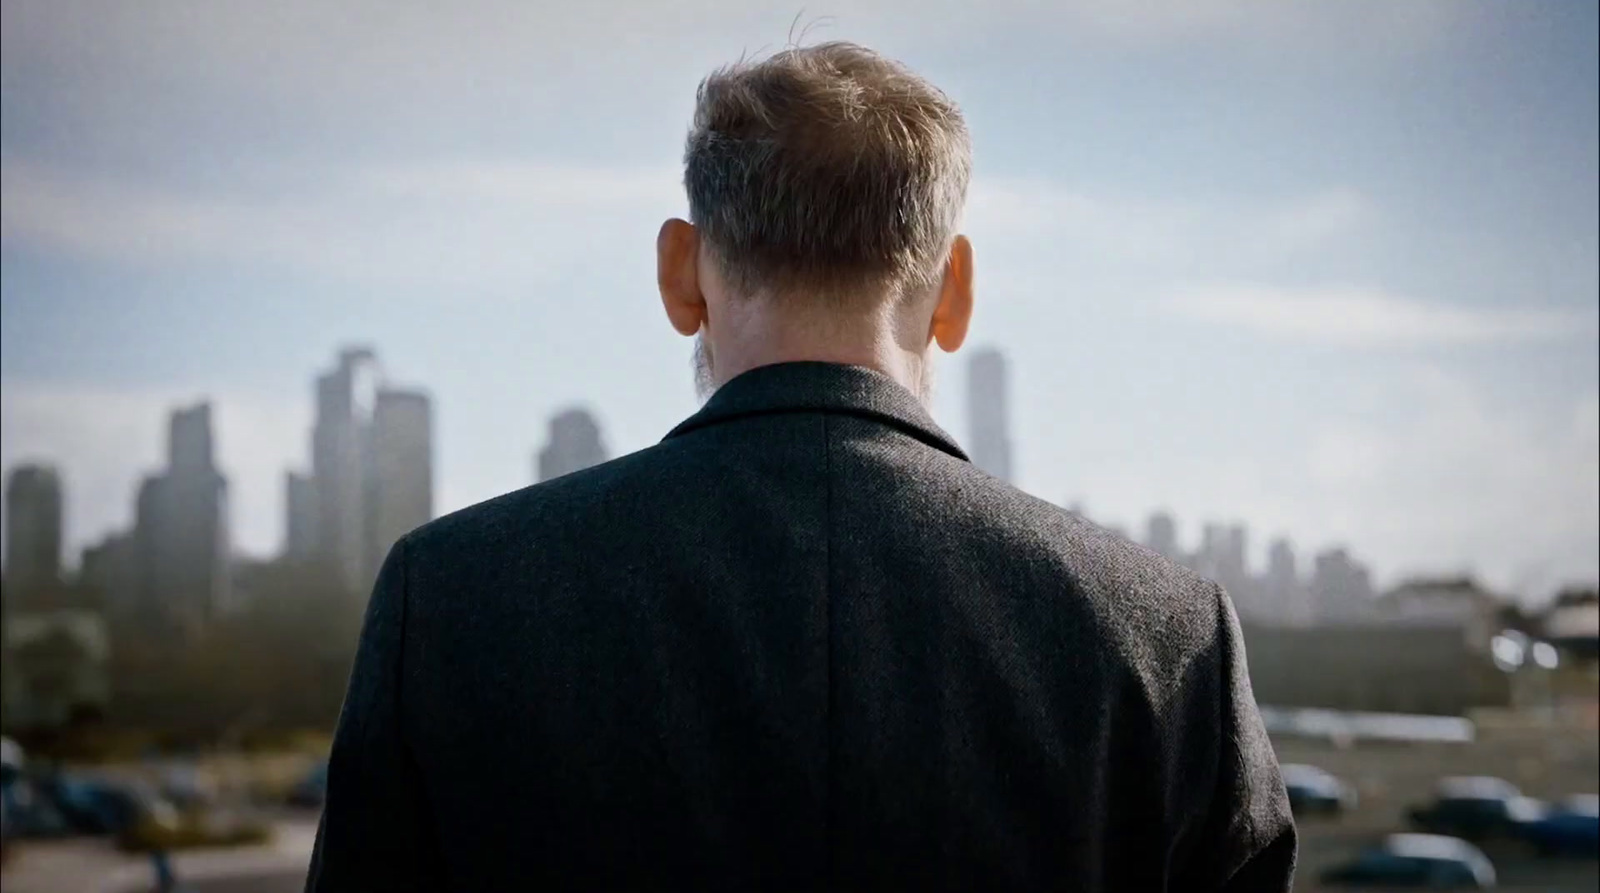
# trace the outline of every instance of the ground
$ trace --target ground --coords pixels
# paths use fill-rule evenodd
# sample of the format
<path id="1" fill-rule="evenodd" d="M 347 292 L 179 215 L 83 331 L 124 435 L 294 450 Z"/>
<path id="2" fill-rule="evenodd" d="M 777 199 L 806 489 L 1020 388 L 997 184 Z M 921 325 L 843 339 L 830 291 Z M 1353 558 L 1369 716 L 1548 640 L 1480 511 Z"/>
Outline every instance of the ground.
<path id="1" fill-rule="evenodd" d="M 1531 729 L 1485 732 L 1478 742 L 1463 745 L 1371 744 L 1340 748 L 1321 741 L 1279 740 L 1277 746 L 1282 762 L 1313 763 L 1339 775 L 1360 789 L 1362 805 L 1355 813 L 1335 819 L 1311 819 L 1301 822 L 1301 866 L 1295 893 L 1314 893 L 1321 870 L 1352 855 L 1366 843 L 1404 827 L 1405 808 L 1428 799 L 1438 778 L 1448 775 L 1494 774 L 1516 782 L 1529 794 L 1544 797 L 1600 791 L 1600 738 L 1593 729 Z M 278 816 L 276 840 L 271 847 L 186 854 L 177 859 L 177 869 L 192 893 L 288 893 L 301 889 L 315 831 L 315 815 L 288 813 Z M 104 841 L 66 841 L 21 845 L 4 870 L 4 893 L 128 893 L 149 888 L 149 863 L 115 853 Z M 1498 870 L 1503 890 L 1545 893 L 1600 890 L 1600 860 L 1543 860 L 1512 844 L 1485 847 Z"/>

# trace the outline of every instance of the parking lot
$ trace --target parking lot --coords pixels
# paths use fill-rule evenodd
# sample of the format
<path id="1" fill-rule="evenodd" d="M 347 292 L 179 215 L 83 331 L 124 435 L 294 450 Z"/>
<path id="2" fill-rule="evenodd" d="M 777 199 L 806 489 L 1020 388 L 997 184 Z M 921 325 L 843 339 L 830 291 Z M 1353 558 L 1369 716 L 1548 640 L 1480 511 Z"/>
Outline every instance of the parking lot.
<path id="1" fill-rule="evenodd" d="M 1450 775 L 1494 775 L 1513 781 L 1531 796 L 1552 797 L 1600 791 L 1600 741 L 1592 729 L 1585 732 L 1490 734 L 1471 744 L 1399 744 L 1367 743 L 1341 749 L 1326 742 L 1288 739 L 1275 742 L 1282 762 L 1319 765 L 1358 787 L 1362 802 L 1354 812 L 1337 818 L 1311 818 L 1300 821 L 1301 853 L 1296 892 L 1303 893 L 1325 889 L 1315 882 L 1323 870 L 1346 859 L 1383 834 L 1406 829 L 1405 809 L 1429 799 L 1439 778 Z M 1600 860 L 1542 859 L 1516 843 L 1490 843 L 1482 847 L 1496 866 L 1501 889 L 1531 893 L 1600 890 Z"/>

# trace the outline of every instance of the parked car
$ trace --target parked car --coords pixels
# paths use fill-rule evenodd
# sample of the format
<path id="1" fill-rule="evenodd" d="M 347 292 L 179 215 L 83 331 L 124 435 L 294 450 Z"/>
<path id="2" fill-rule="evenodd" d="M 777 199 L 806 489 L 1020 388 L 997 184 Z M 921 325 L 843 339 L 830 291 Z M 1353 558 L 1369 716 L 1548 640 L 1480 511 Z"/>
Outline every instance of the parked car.
<path id="1" fill-rule="evenodd" d="M 1411 888 L 1447 889 L 1490 889 L 1496 885 L 1495 869 L 1486 856 L 1474 845 L 1458 838 L 1428 834 L 1405 833 L 1389 835 L 1380 843 L 1363 851 L 1351 862 L 1328 869 L 1320 878 L 1323 885 L 1332 886 L 1396 889 Z"/>
<path id="2" fill-rule="evenodd" d="M 148 796 L 137 791 L 132 783 L 58 772 L 41 778 L 35 783 L 42 796 L 49 798 L 74 833 L 89 835 L 115 835 L 137 819 Z"/>
<path id="3" fill-rule="evenodd" d="M 1483 776 L 1446 778 L 1440 783 L 1436 800 L 1431 805 L 1412 809 L 1409 815 L 1412 825 L 1420 831 L 1460 837 L 1471 840 L 1518 836 L 1520 826 L 1538 819 L 1544 814 L 1545 806 L 1540 801 L 1524 796 L 1517 787 L 1504 779 Z"/>
<path id="4" fill-rule="evenodd" d="M 1356 807 L 1358 799 L 1355 789 L 1337 777 L 1319 767 L 1302 764 L 1284 764 L 1281 770 L 1292 809 L 1298 815 L 1334 815 Z"/>
<path id="5" fill-rule="evenodd" d="M 327 786 L 328 764 L 325 760 L 317 763 L 289 792 L 288 799 L 290 805 L 310 807 L 320 807 L 324 802 Z"/>
<path id="6" fill-rule="evenodd" d="M 8 844 L 13 835 L 12 809 L 9 805 L 9 796 L 6 790 L 20 775 L 23 762 L 23 752 L 16 742 L 6 737 L 0 737 L 0 859 L 8 849 Z"/>
<path id="7" fill-rule="evenodd" d="M 1538 817 L 1522 824 L 1519 829 L 1519 836 L 1545 855 L 1561 855 L 1600 858 L 1600 795 L 1577 795 L 1558 802 Z"/>
<path id="8" fill-rule="evenodd" d="M 118 845 L 125 850 L 139 852 L 157 852 L 199 847 L 215 847 L 265 843 L 272 838 L 272 830 L 270 825 L 256 817 L 211 806 L 199 805 L 181 808 L 164 799 L 157 799 L 149 802 L 136 821 L 118 834 Z"/>
<path id="9" fill-rule="evenodd" d="M 23 749 L 14 740 L 8 737 L 0 737 L 0 784 L 8 783 L 20 774 L 25 762 Z"/>
<path id="10" fill-rule="evenodd" d="M 5 782 L 0 792 L 7 823 L 6 833 L 13 838 L 42 838 L 68 836 L 74 829 L 52 799 L 40 787 L 36 780 L 25 775 L 19 775 Z"/>

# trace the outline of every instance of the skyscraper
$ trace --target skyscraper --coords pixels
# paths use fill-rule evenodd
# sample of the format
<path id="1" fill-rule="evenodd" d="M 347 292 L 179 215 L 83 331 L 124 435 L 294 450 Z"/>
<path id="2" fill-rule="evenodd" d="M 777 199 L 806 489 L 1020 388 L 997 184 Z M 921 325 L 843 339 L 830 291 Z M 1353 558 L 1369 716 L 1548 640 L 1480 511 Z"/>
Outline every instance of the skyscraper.
<path id="1" fill-rule="evenodd" d="M 60 580 L 63 530 L 62 490 L 59 477 L 54 468 L 36 463 L 15 467 L 8 477 L 5 491 L 7 524 L 4 554 L 4 574 L 8 588 L 15 592 L 52 586 Z"/>
<path id="2" fill-rule="evenodd" d="M 417 391 L 382 388 L 377 393 L 373 416 L 369 488 L 370 508 L 369 573 L 374 574 L 391 546 L 407 532 L 428 522 L 433 516 L 432 459 L 432 418 L 429 397 Z"/>
<path id="3" fill-rule="evenodd" d="M 1007 363 L 1003 354 L 996 348 L 984 348 L 975 352 L 969 362 L 968 399 L 968 415 L 970 430 L 970 452 L 973 462 L 981 469 L 1007 482 L 1013 481 L 1012 449 L 1009 434 Z"/>
<path id="4" fill-rule="evenodd" d="M 1374 593 L 1369 570 L 1350 556 L 1346 550 L 1339 548 L 1322 552 L 1315 557 L 1310 589 L 1314 621 L 1320 623 L 1349 624 L 1367 622 L 1371 617 Z"/>
<path id="5" fill-rule="evenodd" d="M 1266 571 L 1261 581 L 1262 607 L 1266 619 L 1279 623 L 1303 623 L 1310 619 L 1305 616 L 1304 588 L 1299 580 L 1295 557 L 1291 543 L 1285 538 L 1279 537 L 1269 545 Z"/>
<path id="6" fill-rule="evenodd" d="M 1226 529 L 1222 524 L 1207 522 L 1202 525 L 1200 546 L 1193 557 L 1192 568 L 1196 573 L 1215 581 L 1219 577 L 1224 563 L 1224 554 L 1226 550 Z"/>
<path id="7" fill-rule="evenodd" d="M 548 441 L 537 457 L 537 479 L 542 482 L 607 461 L 608 455 L 598 423 L 587 410 L 572 408 L 559 413 L 550 420 Z"/>
<path id="8" fill-rule="evenodd" d="M 1225 584 L 1231 583 L 1237 585 L 1246 583 L 1249 578 L 1248 557 L 1247 553 L 1248 541 L 1247 528 L 1242 524 L 1234 524 L 1224 529 L 1223 550 L 1219 558 L 1219 573 Z"/>
<path id="9" fill-rule="evenodd" d="M 231 606 L 231 549 L 227 481 L 215 466 L 209 402 L 174 411 L 169 426 L 167 469 L 142 481 L 137 500 L 133 568 L 137 583 L 136 611 L 146 620 L 178 635 L 192 634 Z"/>
<path id="10" fill-rule="evenodd" d="M 209 473 L 215 469 L 211 408 L 209 403 L 201 403 L 191 407 L 174 411 L 169 421 L 169 469 L 179 475 Z"/>
<path id="11" fill-rule="evenodd" d="M 1259 593 L 1249 570 L 1247 549 L 1248 545 L 1247 528 L 1241 524 L 1205 523 L 1203 527 L 1200 548 L 1189 563 L 1192 570 L 1222 586 L 1229 594 L 1240 616 L 1255 619 L 1259 616 Z"/>
<path id="12" fill-rule="evenodd" d="M 138 609 L 140 591 L 136 568 L 135 541 L 132 535 L 125 533 L 112 533 L 96 544 L 85 548 L 80 555 L 79 579 L 97 594 L 108 611 L 114 614 L 125 616 Z"/>
<path id="13" fill-rule="evenodd" d="M 373 350 L 358 347 L 341 350 L 334 369 L 316 379 L 316 413 L 312 437 L 312 473 L 315 484 L 316 533 L 319 555 L 336 572 L 345 586 L 353 592 L 364 592 L 369 582 L 370 542 L 367 498 L 371 419 L 380 372 Z"/>
<path id="14" fill-rule="evenodd" d="M 317 557 L 318 545 L 317 533 L 318 515 L 314 482 L 309 476 L 292 470 L 285 473 L 285 523 L 284 556 L 294 562 L 304 562 Z"/>
<path id="15" fill-rule="evenodd" d="M 385 386 L 375 352 L 358 346 L 340 351 L 334 369 L 318 377 L 316 384 L 316 415 L 312 436 L 312 472 L 309 480 L 293 473 L 286 480 L 288 515 L 285 547 L 287 555 L 298 560 L 312 558 L 332 569 L 349 592 L 364 596 L 389 548 L 402 534 L 429 521 L 433 514 L 431 401 L 424 393 Z"/>
<path id="16" fill-rule="evenodd" d="M 1145 546 L 1153 551 L 1173 561 L 1181 561 L 1183 557 L 1177 540 L 1176 523 L 1172 516 L 1165 512 L 1158 512 L 1151 515 L 1147 523 Z"/>

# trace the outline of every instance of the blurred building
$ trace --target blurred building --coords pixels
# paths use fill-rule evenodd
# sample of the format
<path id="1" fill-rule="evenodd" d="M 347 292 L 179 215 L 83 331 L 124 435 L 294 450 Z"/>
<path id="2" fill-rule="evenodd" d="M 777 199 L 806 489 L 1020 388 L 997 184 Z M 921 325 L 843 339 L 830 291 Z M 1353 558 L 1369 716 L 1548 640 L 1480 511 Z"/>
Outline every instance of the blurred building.
<path id="1" fill-rule="evenodd" d="M 374 351 L 360 347 L 341 350 L 333 370 L 317 377 L 315 418 L 312 436 L 312 470 L 317 518 L 315 538 L 319 558 L 324 559 L 350 591 L 365 591 L 371 563 L 367 497 L 372 411 L 381 374 Z"/>
<path id="2" fill-rule="evenodd" d="M 285 475 L 285 520 L 284 557 L 294 562 L 302 563 L 315 557 L 318 549 L 317 531 L 318 517 L 315 488 L 312 478 L 302 473 L 288 470 Z"/>
<path id="3" fill-rule="evenodd" d="M 1299 577 L 1293 546 L 1286 538 L 1277 538 L 1269 545 L 1266 570 L 1257 585 L 1260 593 L 1261 621 L 1268 623 L 1301 625 L 1310 621 L 1305 588 Z"/>
<path id="4" fill-rule="evenodd" d="M 1213 580 L 1218 576 L 1218 569 L 1221 563 L 1224 549 L 1225 530 L 1221 524 L 1207 522 L 1202 525 L 1200 544 L 1190 559 L 1189 567 L 1197 573 Z"/>
<path id="5" fill-rule="evenodd" d="M 1008 386 L 1007 363 L 1003 354 L 995 348 L 984 348 L 975 352 L 969 362 L 968 396 L 968 414 L 971 458 L 979 468 L 1005 481 L 1013 482 L 1013 457 L 1009 433 Z"/>
<path id="6" fill-rule="evenodd" d="M 402 536 L 433 518 L 432 418 L 430 399 L 418 391 L 383 388 L 378 391 L 374 408 L 369 486 L 370 510 L 369 566 L 375 571 L 391 547 Z"/>
<path id="7" fill-rule="evenodd" d="M 9 474 L 6 484 L 6 538 L 4 552 L 4 576 L 11 595 L 55 587 L 61 580 L 63 525 L 63 496 L 59 476 L 54 468 L 37 463 L 18 466 Z"/>
<path id="8" fill-rule="evenodd" d="M 1570 588 L 1557 594 L 1551 605 L 1545 612 L 1540 625 L 1542 635 L 1577 660 L 1593 662 L 1600 657 L 1600 593 L 1594 589 Z"/>
<path id="9" fill-rule="evenodd" d="M 103 715 L 110 699 L 109 638 L 104 618 L 95 612 L 80 610 L 49 611 L 9 615 L 4 630 L 5 672 L 0 677 L 0 701 L 4 706 L 3 721 L 7 729 L 33 731 L 57 728 L 80 718 Z"/>
<path id="10" fill-rule="evenodd" d="M 1504 602 L 1468 577 L 1445 577 L 1441 578 L 1416 578 L 1404 581 L 1375 600 L 1372 606 L 1371 621 L 1390 627 L 1427 627 L 1458 630 L 1473 648 L 1487 649 L 1491 638 L 1499 629 L 1499 614 Z"/>
<path id="11" fill-rule="evenodd" d="M 135 571 L 136 563 L 135 541 L 133 535 L 118 532 L 110 534 L 94 545 L 85 548 L 80 556 L 79 580 L 95 593 L 106 612 L 117 615 L 127 615 L 133 612 L 139 600 L 139 585 Z"/>
<path id="12" fill-rule="evenodd" d="M 315 560 L 332 569 L 347 592 L 365 596 L 387 551 L 400 536 L 433 518 L 432 417 L 430 399 L 419 392 L 388 387 L 374 351 L 361 346 L 341 350 L 333 369 L 316 380 L 316 409 L 312 437 L 312 471 L 309 479 L 291 472 L 287 479 L 286 557 L 298 561 Z"/>
<path id="13" fill-rule="evenodd" d="M 1248 529 L 1240 523 L 1223 528 L 1220 552 L 1216 558 L 1216 580 L 1253 614 L 1260 614 L 1262 609 L 1255 589 L 1248 562 Z"/>
<path id="14" fill-rule="evenodd" d="M 1372 624 L 1309 628 L 1245 624 L 1244 628 L 1252 690 L 1261 706 L 1315 708 L 1352 711 L 1460 716 L 1479 708 L 1510 707 L 1514 700 L 1513 676 L 1497 668 L 1487 650 L 1474 648 L 1458 630 L 1441 627 L 1389 627 Z"/>
<path id="15" fill-rule="evenodd" d="M 1207 522 L 1203 527 L 1200 547 L 1188 562 L 1188 566 L 1197 573 L 1221 585 L 1228 593 L 1241 617 L 1256 617 L 1260 612 L 1258 593 L 1248 565 L 1248 529 L 1242 524 L 1228 525 Z"/>
<path id="16" fill-rule="evenodd" d="M 1587 711 L 1592 718 L 1600 718 L 1600 651 L 1600 592 L 1593 588 L 1573 587 L 1559 592 L 1540 620 L 1539 633 L 1560 650 L 1560 666 L 1550 679 L 1553 699 Z"/>
<path id="17" fill-rule="evenodd" d="M 1158 512 L 1151 515 L 1147 523 L 1145 545 L 1153 551 L 1171 560 L 1181 562 L 1184 558 L 1178 542 L 1177 527 L 1172 515 L 1164 512 Z"/>
<path id="18" fill-rule="evenodd" d="M 1374 595 L 1369 568 L 1354 560 L 1342 547 L 1319 553 L 1315 558 L 1309 586 L 1314 623 L 1340 625 L 1365 623 L 1371 621 Z"/>
<path id="19" fill-rule="evenodd" d="M 211 406 L 208 402 L 174 412 L 169 423 L 168 467 L 161 473 L 148 477 L 141 485 L 137 499 L 132 564 L 137 590 L 135 612 L 141 619 L 179 636 L 192 635 L 231 606 L 231 547 L 227 481 L 214 464 Z"/>
<path id="20" fill-rule="evenodd" d="M 549 423 L 549 440 L 537 457 L 537 479 L 542 482 L 607 461 L 608 456 L 598 423 L 589 412 L 582 409 L 568 409 L 554 416 Z"/>

